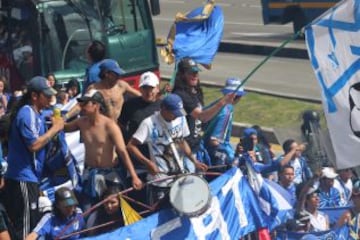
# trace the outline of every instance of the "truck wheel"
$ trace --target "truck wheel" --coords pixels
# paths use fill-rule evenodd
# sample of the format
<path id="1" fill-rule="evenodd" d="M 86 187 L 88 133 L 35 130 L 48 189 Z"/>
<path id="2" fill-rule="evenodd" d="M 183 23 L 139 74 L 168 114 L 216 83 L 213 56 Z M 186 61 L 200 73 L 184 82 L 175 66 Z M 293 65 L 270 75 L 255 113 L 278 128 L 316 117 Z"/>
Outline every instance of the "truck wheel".
<path id="1" fill-rule="evenodd" d="M 302 27 L 304 27 L 306 23 L 306 18 L 302 10 L 300 9 L 299 9 L 295 11 L 293 17 L 293 27 L 294 33 L 296 33 L 302 29 Z"/>

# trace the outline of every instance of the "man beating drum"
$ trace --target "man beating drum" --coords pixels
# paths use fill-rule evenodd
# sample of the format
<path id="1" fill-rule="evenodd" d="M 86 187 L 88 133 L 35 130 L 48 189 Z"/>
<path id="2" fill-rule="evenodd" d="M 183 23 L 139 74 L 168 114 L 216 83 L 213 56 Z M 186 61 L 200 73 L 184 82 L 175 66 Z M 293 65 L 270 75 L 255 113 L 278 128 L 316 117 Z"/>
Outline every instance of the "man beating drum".
<path id="1" fill-rule="evenodd" d="M 162 101 L 160 111 L 155 113 L 141 122 L 139 127 L 130 140 L 127 146 L 129 153 L 133 155 L 143 163 L 147 167 L 148 171 L 147 180 L 151 181 L 147 193 L 147 197 L 149 204 L 153 204 L 160 200 L 168 196 L 170 184 L 174 179 L 160 180 L 169 176 L 187 172 L 184 166 L 183 159 L 186 156 L 194 163 L 196 168 L 201 171 L 207 171 L 207 165 L 203 164 L 193 157 L 191 150 L 189 146 L 184 138 L 190 134 L 185 115 L 181 98 L 175 94 L 168 94 Z M 139 150 L 138 146 L 147 142 L 150 153 L 150 159 L 144 156 Z"/>

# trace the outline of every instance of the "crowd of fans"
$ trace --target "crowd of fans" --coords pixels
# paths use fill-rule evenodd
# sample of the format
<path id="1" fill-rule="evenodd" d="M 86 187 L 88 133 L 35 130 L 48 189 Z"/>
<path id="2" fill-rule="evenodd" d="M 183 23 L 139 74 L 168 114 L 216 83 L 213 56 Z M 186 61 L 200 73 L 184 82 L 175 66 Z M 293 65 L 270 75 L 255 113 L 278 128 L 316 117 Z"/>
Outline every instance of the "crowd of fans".
<path id="1" fill-rule="evenodd" d="M 360 209 L 360 185 L 350 169 L 335 170 L 332 166 L 325 166 L 321 169 L 310 169 L 307 158 L 302 154 L 306 146 L 290 138 L 283 142 L 283 155 L 277 157 L 259 126 L 245 128 L 235 148 L 230 141 L 234 107 L 246 93 L 240 86 L 242 81 L 236 77 L 227 79 L 220 99 L 205 107 L 204 98 L 199 76 L 200 68 L 193 59 L 185 58 L 178 63 L 174 89 L 167 87 L 164 95 L 160 88 L 158 75 L 148 71 L 141 75 L 138 91 L 120 79 L 124 72 L 113 59 L 104 59 L 106 47 L 100 42 L 95 41 L 88 48 L 90 65 L 86 72 L 85 83 L 81 85 L 77 79 L 71 79 L 65 88 L 58 88 L 54 74 L 49 73 L 46 77 L 37 76 L 30 78 L 24 91 L 11 94 L 6 90 L 7 78 L 0 77 L 0 117 L 10 119 L 7 132 L 1 136 L 4 151 L 0 151 L 1 171 L 0 239 L 34 239 L 42 236 L 46 239 L 52 239 L 111 221 L 112 225 L 86 232 L 85 235 L 92 235 L 111 230 L 124 224 L 118 220 L 120 201 L 118 197 L 108 199 L 109 196 L 131 186 L 138 191 L 144 191 L 147 204 L 159 207 L 169 207 L 168 193 L 172 180 L 165 177 L 183 173 L 205 172 L 210 167 L 224 173 L 229 167 L 238 167 L 246 174 L 246 161 L 251 161 L 255 168 L 265 178 L 278 183 L 288 194 L 289 203 L 296 209 L 294 218 L 279 228 L 291 231 L 326 231 L 332 227 L 353 224 L 353 229 L 358 229 L 353 220 L 358 217 Z M 85 146 L 85 164 L 80 188 L 62 187 L 56 189 L 53 207 L 41 212 L 38 200 L 41 194 L 39 189 L 48 156 L 48 143 L 62 132 L 80 131 L 80 140 Z M 348 207 L 336 223 L 332 223 L 321 208 Z M 60 118 L 52 115 L 54 109 L 63 107 L 73 99 L 78 103 Z M 97 202 L 105 199 L 105 205 L 87 218 L 82 217 L 82 211 L 89 209 Z M 72 234 L 69 239 L 77 239 L 81 234 Z M 124 94 L 131 95 L 125 100 Z"/>

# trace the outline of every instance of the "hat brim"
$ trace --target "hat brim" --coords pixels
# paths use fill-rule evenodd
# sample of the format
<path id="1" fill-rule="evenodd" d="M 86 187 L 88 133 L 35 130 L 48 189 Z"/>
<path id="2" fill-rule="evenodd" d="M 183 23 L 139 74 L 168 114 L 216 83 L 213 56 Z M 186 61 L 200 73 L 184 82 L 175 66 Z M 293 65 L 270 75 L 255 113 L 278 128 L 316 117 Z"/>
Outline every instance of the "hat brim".
<path id="1" fill-rule="evenodd" d="M 92 99 L 92 98 L 85 96 L 82 97 L 76 99 L 78 100 L 76 101 L 81 102 L 85 102 L 93 100 Z"/>
<path id="2" fill-rule="evenodd" d="M 78 205 L 78 201 L 76 199 L 72 198 L 69 198 L 65 199 L 59 202 L 59 205 L 63 207 L 74 206 Z"/>
<path id="3" fill-rule="evenodd" d="M 50 87 L 49 88 L 42 90 L 43 94 L 50 97 L 56 95 L 57 93 L 58 92 L 54 89 Z"/>
<path id="4" fill-rule="evenodd" d="M 224 88 L 223 90 L 222 88 L 222 93 L 225 94 L 227 94 L 234 93 L 234 90 L 230 89 L 228 89 Z M 236 95 L 237 96 L 242 96 L 246 94 L 246 91 L 237 90 L 236 93 L 235 91 Z"/>
<path id="5" fill-rule="evenodd" d="M 176 117 L 181 117 L 186 115 L 186 113 L 184 109 L 182 108 L 183 109 L 171 110 L 169 111 Z"/>
<path id="6" fill-rule="evenodd" d="M 143 83 L 145 84 L 139 84 L 140 89 L 142 87 L 146 87 L 146 86 L 155 88 L 156 87 L 159 85 L 157 84 Z"/>
<path id="7" fill-rule="evenodd" d="M 323 178 L 334 179 L 338 176 L 338 174 L 332 173 L 326 173 L 328 174 L 324 174 L 323 177 Z"/>

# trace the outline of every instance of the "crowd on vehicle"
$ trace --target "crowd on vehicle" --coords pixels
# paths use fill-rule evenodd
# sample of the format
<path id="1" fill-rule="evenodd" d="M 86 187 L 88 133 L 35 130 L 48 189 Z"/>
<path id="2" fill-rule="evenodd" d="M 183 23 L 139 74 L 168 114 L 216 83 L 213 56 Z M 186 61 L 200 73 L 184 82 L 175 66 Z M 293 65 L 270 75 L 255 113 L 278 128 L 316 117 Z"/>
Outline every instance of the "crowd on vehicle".
<path id="1" fill-rule="evenodd" d="M 306 232 L 311 231 L 325 231 L 348 223 L 358 237 L 358 218 L 360 211 L 360 184 L 352 169 L 336 169 L 332 166 L 323 166 L 319 169 L 310 169 L 309 159 L 304 156 L 305 145 L 289 137 L 282 145 L 283 154 L 278 157 L 259 126 L 245 128 L 236 147 L 231 142 L 234 107 L 246 93 L 239 78 L 229 77 L 221 90 L 222 97 L 206 106 L 199 75 L 201 68 L 192 58 L 181 59 L 177 64 L 177 72 L 174 86 L 161 89 L 158 76 L 152 72 L 146 72 L 141 75 L 138 91 L 121 79 L 125 72 L 113 59 L 105 59 L 106 49 L 100 41 L 93 41 L 87 50 L 90 63 L 83 82 L 72 78 L 63 89 L 58 86 L 54 74 L 29 78 L 23 90 L 10 93 L 7 88 L 8 80 L 4 77 L 0 78 L 1 151 L 0 206 L 0 239 L 54 239 L 64 236 L 72 239 L 99 234 L 122 226 L 119 192 L 130 187 L 142 193 L 139 200 L 157 209 L 170 207 L 168 193 L 173 180 L 169 176 L 187 173 L 204 173 L 210 169 L 222 173 L 231 167 L 237 167 L 246 175 L 246 163 L 250 160 L 256 170 L 265 178 L 278 183 L 288 194 L 288 200 L 295 210 L 294 218 L 278 228 L 290 231 Z M 50 144 L 64 133 L 80 132 L 80 142 L 84 144 L 84 165 L 79 186 L 55 186 L 53 203 L 40 189 L 45 177 L 44 171 L 49 168 Z M 336 222 L 330 222 L 328 215 L 320 209 L 347 207 Z M 58 116 L 55 112 L 67 105 L 71 101 L 77 102 L 72 108 Z M 89 216 L 82 215 L 100 201 L 105 203 Z M 101 229 L 95 227 L 108 222 L 112 222 Z M 68 161 L 64 154 L 63 162 Z M 91 230 L 81 233 L 86 228 Z"/>

